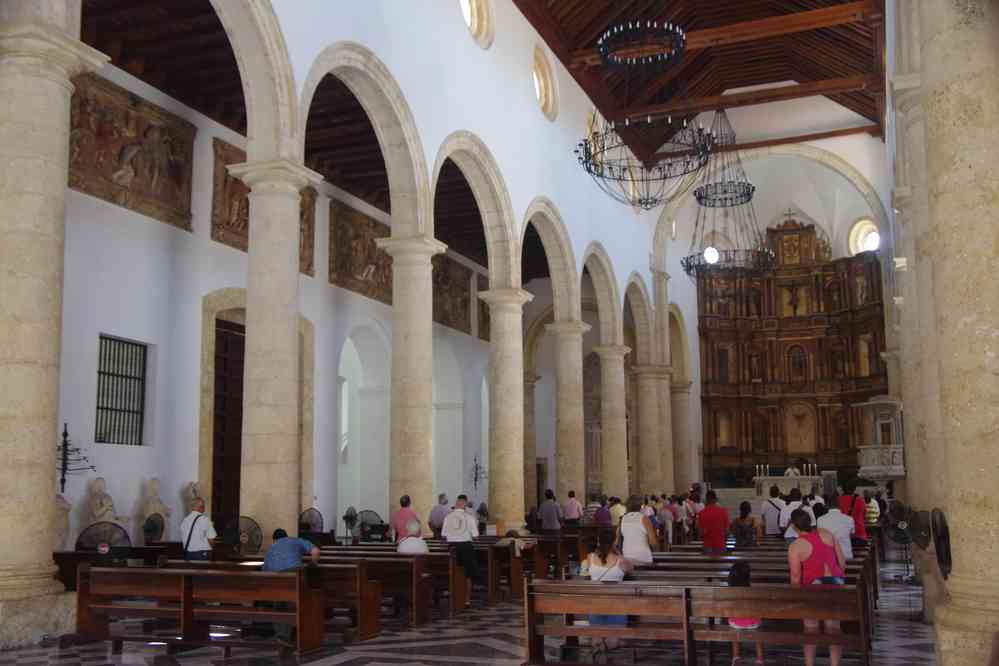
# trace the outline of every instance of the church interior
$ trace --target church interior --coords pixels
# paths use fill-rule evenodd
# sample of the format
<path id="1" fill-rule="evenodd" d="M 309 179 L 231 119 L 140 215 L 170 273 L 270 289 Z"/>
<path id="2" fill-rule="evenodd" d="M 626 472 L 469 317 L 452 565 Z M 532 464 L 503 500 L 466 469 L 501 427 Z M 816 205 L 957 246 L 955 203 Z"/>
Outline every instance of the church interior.
<path id="1" fill-rule="evenodd" d="M 999 548 L 999 306 L 994 305 L 999 136 L 999 9 L 990 0 L 365 0 L 0 0 L 0 524 L 12 547 L 0 553 L 0 666 L 51 664 L 296 664 L 841 663 L 886 664 L 999 665 L 999 585 L 991 576 Z M 810 590 L 788 560 L 809 529 L 762 532 L 769 498 L 778 494 L 817 522 L 837 496 L 860 521 L 834 584 Z M 637 513 L 652 552 L 615 587 L 584 572 L 627 544 L 626 517 Z M 696 517 L 711 497 L 731 516 L 761 524 L 755 550 L 738 543 L 735 522 L 719 554 Z M 315 545 L 315 562 L 270 570 L 280 528 Z M 396 552 L 414 511 L 427 554 Z M 477 515 L 475 538 L 456 540 L 450 519 Z M 626 516 L 616 528 L 595 518 L 608 497 Z M 729 628 L 735 615 L 761 619 L 747 632 Z M 190 547 L 199 516 L 209 551 Z M 292 626 L 287 641 L 256 629 Z"/>

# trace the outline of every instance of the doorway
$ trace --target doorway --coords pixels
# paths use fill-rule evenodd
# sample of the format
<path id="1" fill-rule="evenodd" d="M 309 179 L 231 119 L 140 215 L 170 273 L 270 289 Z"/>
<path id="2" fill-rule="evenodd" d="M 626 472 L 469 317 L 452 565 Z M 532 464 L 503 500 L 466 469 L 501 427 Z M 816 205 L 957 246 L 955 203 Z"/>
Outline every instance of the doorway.
<path id="1" fill-rule="evenodd" d="M 211 513 L 217 533 L 222 534 L 225 525 L 239 516 L 241 460 L 241 440 L 243 408 L 243 380 L 245 349 L 245 325 L 216 319 L 213 448 L 212 463 Z"/>

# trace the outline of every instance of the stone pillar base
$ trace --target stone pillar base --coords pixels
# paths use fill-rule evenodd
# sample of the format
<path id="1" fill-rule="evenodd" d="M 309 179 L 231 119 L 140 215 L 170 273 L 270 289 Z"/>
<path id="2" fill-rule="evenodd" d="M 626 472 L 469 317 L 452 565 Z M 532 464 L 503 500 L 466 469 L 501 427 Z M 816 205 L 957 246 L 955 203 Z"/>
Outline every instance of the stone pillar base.
<path id="1" fill-rule="evenodd" d="M 943 666 L 959 666 L 990 663 L 995 637 L 999 631 L 999 585 L 991 581 L 967 578 L 953 575 L 948 579 L 949 602 L 936 608 L 935 617 L 937 663 Z"/>
<path id="2" fill-rule="evenodd" d="M 76 593 L 59 592 L 54 594 L 42 594 L 22 599 L 0 600 L 0 650 L 37 644 L 44 636 L 58 636 L 76 631 Z"/>

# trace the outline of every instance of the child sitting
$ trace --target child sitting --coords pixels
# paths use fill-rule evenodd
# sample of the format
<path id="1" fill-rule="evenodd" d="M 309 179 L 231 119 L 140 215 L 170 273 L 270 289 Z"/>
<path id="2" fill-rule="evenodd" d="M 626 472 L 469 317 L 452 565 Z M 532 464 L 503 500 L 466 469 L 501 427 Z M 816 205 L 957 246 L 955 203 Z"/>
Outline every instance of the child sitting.
<path id="1" fill-rule="evenodd" d="M 749 561 L 738 561 L 731 566 L 728 576 L 728 586 L 733 587 L 750 587 L 751 569 Z M 739 630 L 751 630 L 759 628 L 761 622 L 761 618 L 737 618 L 733 617 L 728 619 L 728 624 L 733 628 Z M 740 641 L 734 641 L 732 644 L 733 666 L 740 660 Z M 756 664 L 763 664 L 763 646 L 760 641 L 756 641 Z"/>

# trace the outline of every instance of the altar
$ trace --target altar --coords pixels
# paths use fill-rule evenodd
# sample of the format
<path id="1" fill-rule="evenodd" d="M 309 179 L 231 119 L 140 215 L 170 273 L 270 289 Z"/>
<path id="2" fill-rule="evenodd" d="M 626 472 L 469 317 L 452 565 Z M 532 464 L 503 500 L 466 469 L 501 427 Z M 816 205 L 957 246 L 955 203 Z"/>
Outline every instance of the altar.
<path id="1" fill-rule="evenodd" d="M 778 476 L 763 475 L 754 477 L 754 484 L 757 497 L 763 499 L 769 497 L 770 488 L 776 484 L 782 495 L 786 495 L 793 489 L 797 488 L 803 495 L 812 494 L 821 495 L 825 493 L 824 479 L 827 474 L 815 475 L 787 476 L 782 475 Z"/>

